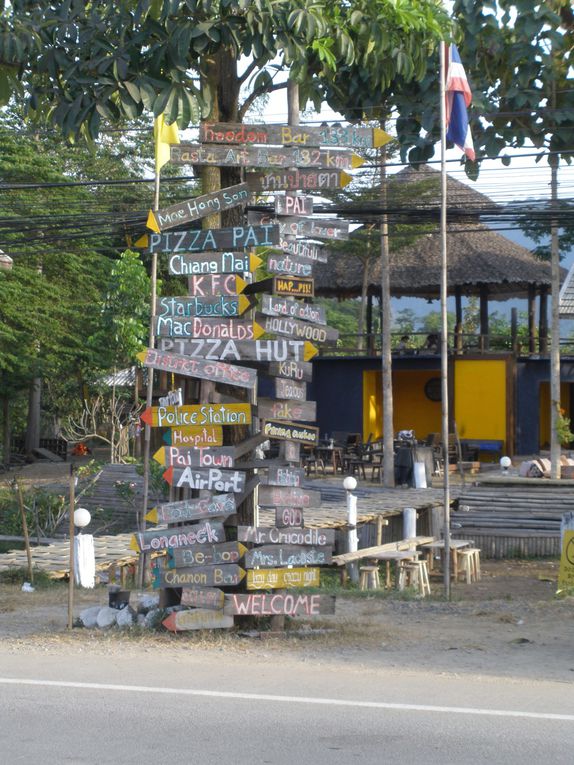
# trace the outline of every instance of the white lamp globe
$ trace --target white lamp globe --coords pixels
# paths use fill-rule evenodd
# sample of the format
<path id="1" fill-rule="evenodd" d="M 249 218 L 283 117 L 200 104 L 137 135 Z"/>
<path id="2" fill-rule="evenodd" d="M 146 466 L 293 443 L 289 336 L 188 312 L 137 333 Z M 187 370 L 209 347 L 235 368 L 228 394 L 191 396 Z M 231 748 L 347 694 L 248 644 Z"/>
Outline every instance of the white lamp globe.
<path id="1" fill-rule="evenodd" d="M 357 480 L 352 476 L 348 476 L 344 479 L 343 484 L 344 488 L 348 491 L 352 491 L 356 488 L 357 484 Z"/>
<path id="2" fill-rule="evenodd" d="M 500 466 L 502 470 L 506 471 L 511 467 L 512 463 L 511 459 L 507 456 L 504 456 L 500 458 Z"/>
<path id="3" fill-rule="evenodd" d="M 86 527 L 90 523 L 91 519 L 91 514 L 87 509 L 83 508 L 77 508 L 74 513 L 74 525 L 80 529 Z"/>

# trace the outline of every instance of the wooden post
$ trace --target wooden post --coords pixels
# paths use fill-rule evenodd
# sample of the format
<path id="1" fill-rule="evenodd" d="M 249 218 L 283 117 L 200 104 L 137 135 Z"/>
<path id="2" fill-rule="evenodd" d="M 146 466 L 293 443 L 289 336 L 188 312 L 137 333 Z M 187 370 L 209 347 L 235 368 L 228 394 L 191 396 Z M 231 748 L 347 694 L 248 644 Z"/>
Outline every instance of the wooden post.
<path id="1" fill-rule="evenodd" d="M 69 485 L 69 577 L 68 600 L 68 616 L 67 627 L 70 631 L 73 626 L 74 579 L 75 557 L 75 528 L 74 523 L 75 501 L 75 479 L 74 466 L 70 464 Z"/>
<path id="2" fill-rule="evenodd" d="M 10 400 L 7 394 L 2 397 L 3 421 L 3 462 L 6 467 L 10 466 L 11 454 L 11 435 L 10 412 Z"/>
<path id="3" fill-rule="evenodd" d="M 20 484 L 16 483 L 15 487 L 17 492 L 18 502 L 22 525 L 28 568 L 28 578 L 30 583 L 33 583 L 33 568 L 29 534 L 23 498 L 22 491 Z"/>
<path id="4" fill-rule="evenodd" d="M 535 289 L 534 285 L 529 285 L 528 290 L 528 331 L 529 355 L 536 353 L 535 338 Z"/>
<path id="5" fill-rule="evenodd" d="M 481 347 L 481 351 L 488 351 L 490 346 L 489 329 L 489 311 L 488 300 L 489 294 L 487 285 L 480 285 L 480 325 Z"/>
<path id="6" fill-rule="evenodd" d="M 539 353 L 545 355 L 548 353 L 548 288 L 544 286 L 540 288 L 539 309 Z"/>
<path id="7" fill-rule="evenodd" d="M 512 351 L 515 356 L 518 355 L 518 313 L 517 308 L 511 308 L 511 341 Z"/>

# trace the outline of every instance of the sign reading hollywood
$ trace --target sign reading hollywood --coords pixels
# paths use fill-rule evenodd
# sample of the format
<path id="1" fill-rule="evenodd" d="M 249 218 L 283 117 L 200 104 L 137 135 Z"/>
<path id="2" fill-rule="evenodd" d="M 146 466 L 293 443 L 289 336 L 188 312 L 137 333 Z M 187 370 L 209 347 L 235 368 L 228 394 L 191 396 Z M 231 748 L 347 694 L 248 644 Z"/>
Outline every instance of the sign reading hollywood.
<path id="1" fill-rule="evenodd" d="M 169 445 L 180 446 L 192 446 L 198 448 L 213 446 L 221 446 L 223 442 L 223 431 L 221 426 L 211 426 L 207 427 L 193 426 L 184 426 L 167 430 L 163 435 L 163 441 Z"/>
<path id="2" fill-rule="evenodd" d="M 319 507 L 321 504 L 321 495 L 320 491 L 307 489 L 302 487 L 266 485 L 259 486 L 259 493 L 258 502 L 260 506 L 276 507 L 280 506 L 309 508 L 310 507 Z"/>
<path id="3" fill-rule="evenodd" d="M 244 563 L 245 569 L 260 568 L 270 568 L 286 566 L 327 565 L 332 561 L 331 548 L 302 547 L 291 545 L 282 546 L 269 545 L 255 548 L 246 553 Z"/>
<path id="4" fill-rule="evenodd" d="M 183 548 L 168 551 L 168 557 L 169 567 L 194 567 L 208 565 L 234 564 L 239 562 L 247 550 L 245 546 L 238 542 L 227 542 L 222 544 L 212 545 L 196 546 L 189 548 Z"/>
<path id="5" fill-rule="evenodd" d="M 251 406 L 247 404 L 198 404 L 194 405 L 148 407 L 141 416 L 141 420 L 152 427 L 173 427 L 189 425 L 199 426 L 208 425 L 230 425 L 234 426 L 251 424 Z"/>
<path id="6" fill-rule="evenodd" d="M 339 336 L 338 330 L 324 325 L 317 325 L 288 317 L 267 316 L 259 313 L 256 317 L 258 325 L 262 327 L 265 332 L 289 336 L 320 343 L 336 342 Z"/>
<path id="7" fill-rule="evenodd" d="M 189 499 L 175 502 L 165 503 L 154 508 L 147 513 L 146 519 L 156 523 L 178 523 L 186 521 L 199 520 L 218 517 L 223 518 L 232 515 L 236 512 L 235 494 L 229 493 L 193 499 Z"/>
<path id="8" fill-rule="evenodd" d="M 318 587 L 320 583 L 320 570 L 317 568 L 289 568 L 285 569 L 267 569 L 251 570 L 247 572 L 247 590 L 276 589 L 310 587 Z"/>
<path id="9" fill-rule="evenodd" d="M 294 441 L 299 443 L 317 445 L 319 438 L 319 428 L 311 426 L 304 426 L 296 423 L 267 420 L 262 423 L 261 430 L 264 435 L 270 439 Z"/>
<path id="10" fill-rule="evenodd" d="M 200 357 L 210 360 L 237 361 L 278 362 L 292 360 L 301 362 L 310 360 L 318 353 L 318 349 L 308 341 L 288 340 L 264 340 L 246 341 L 197 339 L 161 338 L 160 343 L 160 348 L 165 351 L 175 351 L 183 355 L 191 357 Z"/>
<path id="11" fill-rule="evenodd" d="M 263 294 L 260 309 L 263 314 L 270 316 L 275 316 L 284 317 L 302 320 L 324 325 L 326 324 L 326 312 L 324 307 L 315 305 L 310 303 L 304 303 L 294 300 L 284 298 L 280 298 L 273 295 Z"/>
<path id="12" fill-rule="evenodd" d="M 199 252 L 215 250 L 225 250 L 236 251 L 244 248 L 262 246 L 272 246 L 279 243 L 279 227 L 275 225 L 261 225 L 259 226 L 241 226 L 218 229 L 202 229 L 150 234 L 140 238 L 134 245 L 138 247 L 145 247 L 148 253 L 180 253 Z"/>
<path id="13" fill-rule="evenodd" d="M 142 552 L 167 550 L 169 548 L 187 547 L 193 545 L 201 545 L 225 542 L 225 536 L 223 522 L 207 520 L 201 523 L 170 529 L 155 529 L 135 533 L 130 544 L 131 549 L 137 550 Z"/>
<path id="14" fill-rule="evenodd" d="M 233 593 L 225 595 L 225 602 L 224 613 L 231 615 L 254 615 L 261 616 L 284 615 L 292 617 L 313 616 L 335 613 L 335 596 L 316 594 L 272 594 L 253 592 L 251 593 Z"/>
<path id="15" fill-rule="evenodd" d="M 198 448 L 168 446 L 162 447 L 153 455 L 153 459 L 160 464 L 165 466 L 184 467 L 218 467 L 226 469 L 234 468 L 234 447 L 204 448 Z"/>
<path id="16" fill-rule="evenodd" d="M 335 529 L 301 528 L 285 528 L 238 526 L 238 540 L 242 542 L 250 542 L 261 545 L 272 544 L 318 546 L 333 546 L 335 539 Z"/>
<path id="17" fill-rule="evenodd" d="M 253 389 L 257 383 L 257 372 L 253 369 L 235 366 L 224 362 L 210 361 L 154 349 L 148 349 L 136 355 L 145 366 L 160 370 L 179 374 L 185 376 L 224 383 L 243 388 Z"/>
<path id="18" fill-rule="evenodd" d="M 252 321 L 239 318 L 213 319 L 194 317 L 183 319 L 172 317 L 155 317 L 153 321 L 154 331 L 157 336 L 209 339 L 235 340 L 239 341 L 246 340 L 256 340 L 264 334 L 263 329 Z"/>
<path id="19" fill-rule="evenodd" d="M 249 191 L 246 182 L 190 199 L 156 211 L 150 211 L 147 223 L 147 227 L 153 231 L 158 232 L 180 225 L 231 209 L 241 205 L 246 205 L 249 197 Z"/>
<path id="20" fill-rule="evenodd" d="M 214 468 L 207 469 L 186 467 L 178 468 L 171 466 L 163 473 L 163 477 L 169 485 L 178 488 L 182 487 L 199 490 L 240 493 L 245 490 L 245 472 L 234 470 L 225 470 Z"/>
<path id="21" fill-rule="evenodd" d="M 259 398 L 257 406 L 258 416 L 265 419 L 292 420 L 307 422 L 314 422 L 316 419 L 316 402 L 310 401 L 277 400 L 273 399 Z"/>
<path id="22" fill-rule="evenodd" d="M 170 256 L 168 262 L 169 274 L 183 276 L 202 274 L 235 273 L 242 273 L 255 271 L 263 262 L 260 258 L 250 253 L 226 251 L 226 252 L 206 254 L 189 254 L 175 253 Z"/>
<path id="23" fill-rule="evenodd" d="M 316 126 L 296 125 L 274 125 L 231 123 L 215 123 L 205 122 L 200 124 L 200 141 L 204 143 L 262 145 L 273 144 L 303 146 L 319 146 L 361 148 L 377 148 L 391 141 L 392 137 L 380 128 L 375 128 L 341 124 Z"/>
<path id="24" fill-rule="evenodd" d="M 243 295 L 232 294 L 228 295 L 221 294 L 215 296 L 194 294 L 190 296 L 161 297 L 156 302 L 155 315 L 159 317 L 205 317 L 209 318 L 216 317 L 228 318 L 241 316 L 253 306 L 253 301 Z"/>
<path id="25" fill-rule="evenodd" d="M 276 377 L 286 378 L 298 381 L 311 381 L 313 368 L 312 363 L 308 362 L 285 361 L 273 362 L 269 365 L 269 375 Z"/>
<path id="26" fill-rule="evenodd" d="M 353 178 L 344 171 L 334 170 L 319 170 L 315 169 L 303 170 L 295 170 L 280 170 L 273 172 L 256 172 L 247 174 L 247 183 L 250 190 L 256 192 L 274 192 L 278 190 L 296 191 L 294 190 L 317 191 L 344 188 Z"/>

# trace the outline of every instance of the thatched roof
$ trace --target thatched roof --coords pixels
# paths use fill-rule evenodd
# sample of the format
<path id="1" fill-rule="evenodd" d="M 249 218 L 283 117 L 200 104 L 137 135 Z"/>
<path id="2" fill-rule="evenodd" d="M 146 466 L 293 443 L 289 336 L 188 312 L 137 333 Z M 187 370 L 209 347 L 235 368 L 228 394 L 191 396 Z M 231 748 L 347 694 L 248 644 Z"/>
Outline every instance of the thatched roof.
<path id="1" fill-rule="evenodd" d="M 449 223 L 447 230 L 448 272 L 448 292 L 452 295 L 458 287 L 464 295 L 478 294 L 484 285 L 498 299 L 527 296 L 529 287 L 551 286 L 550 263 L 539 261 L 528 249 L 513 242 L 478 222 L 464 222 L 460 219 L 466 210 L 469 217 L 477 219 L 481 211 L 495 209 L 496 205 L 484 195 L 449 177 L 447 183 L 447 196 L 450 214 L 454 208 L 462 213 L 455 222 Z M 434 233 L 422 235 L 412 243 L 391 252 L 391 292 L 393 296 L 418 296 L 428 298 L 438 298 L 440 288 L 441 238 L 437 222 Z M 316 295 L 346 297 L 360 295 L 363 276 L 363 263 L 357 256 L 343 253 L 330 253 L 329 264 L 318 264 L 314 269 Z M 440 190 L 432 183 L 409 207 L 424 210 L 426 215 L 429 211 L 440 207 Z M 407 183 L 421 179 L 439 180 L 439 173 L 429 168 L 417 170 L 407 168 L 395 176 L 394 183 Z M 376 259 L 371 265 L 369 277 L 369 293 L 376 294 L 380 292 L 380 260 Z M 416 213 L 411 213 L 411 223 L 418 223 Z"/>

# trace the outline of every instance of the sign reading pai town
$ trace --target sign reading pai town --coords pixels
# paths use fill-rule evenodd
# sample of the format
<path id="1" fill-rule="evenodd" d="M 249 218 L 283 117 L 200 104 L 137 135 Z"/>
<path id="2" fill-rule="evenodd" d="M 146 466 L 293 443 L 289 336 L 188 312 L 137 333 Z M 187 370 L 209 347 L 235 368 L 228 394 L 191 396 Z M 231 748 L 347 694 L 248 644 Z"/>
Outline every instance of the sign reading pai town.
<path id="1" fill-rule="evenodd" d="M 152 427 L 173 427 L 189 425 L 199 426 L 206 425 L 230 425 L 234 426 L 251 424 L 251 406 L 247 404 L 199 404 L 195 405 L 148 407 L 141 416 L 141 420 Z"/>
<path id="2" fill-rule="evenodd" d="M 229 250 L 234 251 L 249 247 L 266 246 L 272 246 L 279 243 L 279 227 L 275 225 L 262 225 L 258 226 L 241 226 L 218 229 L 198 229 L 173 232 L 145 234 L 135 243 L 135 247 L 144 247 L 148 253 L 178 253 L 201 252 L 209 250 Z"/>
<path id="3" fill-rule="evenodd" d="M 152 458 L 161 465 L 168 467 L 170 466 L 179 467 L 218 467 L 226 469 L 234 468 L 234 447 L 205 448 L 182 447 L 168 446 L 159 448 L 155 453 Z"/>
<path id="4" fill-rule="evenodd" d="M 224 383 L 243 388 L 253 389 L 257 383 L 257 375 L 256 370 L 244 367 L 239 367 L 223 362 L 209 361 L 199 358 L 194 358 L 155 349 L 148 349 L 136 355 L 145 366 L 160 370 L 174 373 L 185 376 Z"/>

